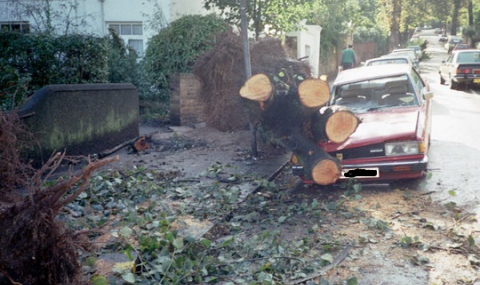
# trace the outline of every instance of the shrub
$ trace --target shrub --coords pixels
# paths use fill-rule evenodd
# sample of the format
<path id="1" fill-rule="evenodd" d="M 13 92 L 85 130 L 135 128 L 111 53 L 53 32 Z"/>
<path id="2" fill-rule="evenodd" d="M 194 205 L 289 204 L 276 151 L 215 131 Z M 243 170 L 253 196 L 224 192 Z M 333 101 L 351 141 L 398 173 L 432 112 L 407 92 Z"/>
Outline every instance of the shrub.
<path id="1" fill-rule="evenodd" d="M 168 76 L 171 74 L 190 72 L 192 67 L 199 56 L 213 47 L 216 41 L 215 35 L 222 31 L 225 31 L 228 27 L 223 19 L 213 14 L 204 16 L 198 15 L 190 15 L 184 16 L 173 22 L 167 27 L 163 29 L 156 35 L 152 37 L 147 48 L 143 64 L 144 71 L 146 76 L 145 80 L 153 84 L 149 89 L 158 89 L 159 94 L 164 94 L 163 100 L 168 100 L 168 92 L 162 92 L 162 89 L 168 90 Z"/>

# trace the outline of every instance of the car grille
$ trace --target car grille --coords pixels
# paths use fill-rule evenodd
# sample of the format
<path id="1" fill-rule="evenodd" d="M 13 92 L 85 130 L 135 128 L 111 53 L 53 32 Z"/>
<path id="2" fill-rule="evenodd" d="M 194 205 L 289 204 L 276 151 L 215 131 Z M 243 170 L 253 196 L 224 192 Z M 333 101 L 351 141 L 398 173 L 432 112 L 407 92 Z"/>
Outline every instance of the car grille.
<path id="1" fill-rule="evenodd" d="M 378 157 L 385 156 L 385 152 L 384 145 L 383 143 L 381 144 L 369 145 L 367 146 L 349 149 L 344 150 L 335 152 L 331 152 L 329 153 L 331 156 L 339 158 L 340 160 L 353 159 L 361 158 Z"/>

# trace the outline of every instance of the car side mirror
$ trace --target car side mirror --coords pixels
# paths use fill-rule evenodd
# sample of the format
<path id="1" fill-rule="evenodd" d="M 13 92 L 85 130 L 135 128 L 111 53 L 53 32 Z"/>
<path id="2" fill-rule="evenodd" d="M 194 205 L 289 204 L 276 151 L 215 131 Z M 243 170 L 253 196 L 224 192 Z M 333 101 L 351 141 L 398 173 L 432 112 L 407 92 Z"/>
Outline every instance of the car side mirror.
<path id="1" fill-rule="evenodd" d="M 429 100 L 433 98 L 434 97 L 434 93 L 431 91 L 426 91 L 428 92 L 423 92 L 422 96 L 424 100 Z"/>

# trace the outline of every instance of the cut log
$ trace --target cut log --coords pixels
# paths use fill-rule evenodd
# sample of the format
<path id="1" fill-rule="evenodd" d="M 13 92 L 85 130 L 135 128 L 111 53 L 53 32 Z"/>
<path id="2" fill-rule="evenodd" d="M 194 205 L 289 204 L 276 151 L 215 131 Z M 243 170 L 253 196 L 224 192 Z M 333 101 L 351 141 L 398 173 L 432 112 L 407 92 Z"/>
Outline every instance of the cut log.
<path id="1" fill-rule="evenodd" d="M 146 141 L 146 137 L 144 136 L 142 136 L 135 141 L 132 146 L 133 148 L 136 152 L 140 152 L 144 151 L 150 147 L 149 143 Z"/>
<path id="2" fill-rule="evenodd" d="M 329 140 L 335 143 L 341 143 L 348 139 L 356 130 L 360 122 L 359 118 L 352 112 L 343 106 L 331 106 L 320 109 L 312 118 L 311 131 L 315 142 L 326 140 Z"/>
<path id="3" fill-rule="evenodd" d="M 240 96 L 244 98 L 252 100 L 261 102 L 266 101 L 270 99 L 273 93 L 273 86 L 268 76 L 264 74 L 256 74 L 249 78 L 240 89 Z"/>
<path id="4" fill-rule="evenodd" d="M 341 175 L 341 165 L 339 161 L 331 156 L 314 142 L 298 132 L 297 130 L 291 130 L 288 135 L 280 136 L 280 143 L 286 148 L 292 151 L 296 160 L 304 167 L 304 175 L 306 179 L 311 180 L 320 185 L 326 185 L 333 184 Z"/>
<path id="5" fill-rule="evenodd" d="M 330 97 L 330 92 L 328 84 L 326 81 L 319 79 L 306 79 L 299 84 L 298 89 L 298 95 L 303 105 L 309 108 L 318 108 L 326 104 Z"/>

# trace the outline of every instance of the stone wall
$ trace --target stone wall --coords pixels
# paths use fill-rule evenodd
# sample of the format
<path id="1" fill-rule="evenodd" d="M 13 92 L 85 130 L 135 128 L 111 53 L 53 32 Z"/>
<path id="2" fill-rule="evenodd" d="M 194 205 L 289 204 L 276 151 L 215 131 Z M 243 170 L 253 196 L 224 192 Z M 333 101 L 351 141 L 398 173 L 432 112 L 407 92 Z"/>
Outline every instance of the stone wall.
<path id="1" fill-rule="evenodd" d="M 104 151 L 139 136 L 139 110 L 138 93 L 134 85 L 130 84 L 74 84 L 70 85 L 48 85 L 37 91 L 18 112 L 29 129 L 33 134 L 40 147 L 30 150 L 30 156 L 35 160 L 46 160 L 53 152 L 66 150 L 66 155 L 86 155 Z"/>
<path id="2" fill-rule="evenodd" d="M 193 74 L 184 73 L 171 76 L 170 81 L 170 123 L 177 126 L 184 125 L 193 125 L 202 122 L 203 105 L 199 97 L 201 86 L 200 82 Z"/>

